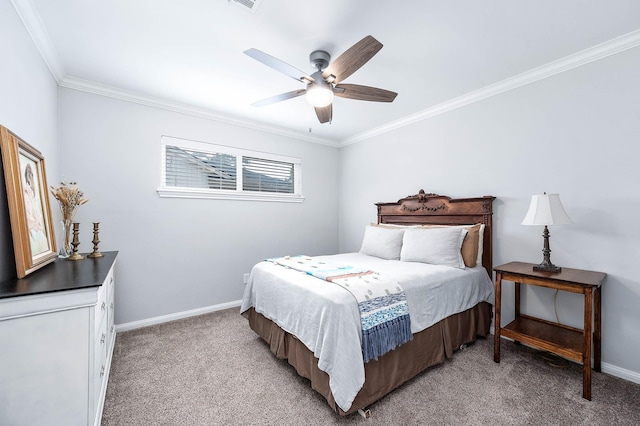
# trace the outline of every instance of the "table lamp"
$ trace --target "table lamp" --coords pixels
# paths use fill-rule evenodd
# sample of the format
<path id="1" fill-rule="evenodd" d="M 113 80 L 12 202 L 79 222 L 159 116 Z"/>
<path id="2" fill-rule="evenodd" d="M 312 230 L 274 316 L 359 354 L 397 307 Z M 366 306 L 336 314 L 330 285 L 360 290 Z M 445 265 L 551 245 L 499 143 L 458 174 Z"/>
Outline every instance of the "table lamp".
<path id="1" fill-rule="evenodd" d="M 558 194 L 545 194 L 539 195 L 533 195 L 530 204 L 528 211 L 522 222 L 523 225 L 544 225 L 543 238 L 544 236 L 543 259 L 542 263 L 533 266 L 533 271 L 540 271 L 556 273 L 561 272 L 561 268 L 552 264 L 550 259 L 549 236 L 548 226 L 553 225 L 569 224 L 573 223 L 564 209 Z"/>

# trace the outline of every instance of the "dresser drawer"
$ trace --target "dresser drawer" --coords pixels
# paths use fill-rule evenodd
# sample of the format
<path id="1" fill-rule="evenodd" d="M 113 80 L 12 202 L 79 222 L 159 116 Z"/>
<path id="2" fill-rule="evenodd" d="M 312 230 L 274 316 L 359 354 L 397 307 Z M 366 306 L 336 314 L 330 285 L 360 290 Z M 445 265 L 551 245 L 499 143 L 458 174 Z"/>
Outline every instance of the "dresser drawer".
<path id="1" fill-rule="evenodd" d="M 108 308 L 107 301 L 107 290 L 105 284 L 99 288 L 98 292 L 97 301 L 94 311 L 95 311 L 95 324 L 96 330 L 100 326 L 101 322 L 106 318 Z"/>
<path id="2" fill-rule="evenodd" d="M 112 292 L 110 296 L 107 300 L 108 311 L 107 314 L 107 340 L 108 344 L 111 344 L 115 330 L 114 318 L 115 312 L 115 308 L 114 295 Z"/>
<path id="3" fill-rule="evenodd" d="M 115 293 L 115 288 L 114 269 L 112 268 L 109 273 L 105 281 L 106 292 L 107 296 L 106 298 L 107 314 L 106 318 L 107 324 L 107 340 L 109 346 L 111 344 L 115 327 L 114 325 L 115 305 L 114 295 Z"/>
<path id="4" fill-rule="evenodd" d="M 113 269 L 112 267 L 100 288 L 99 287 L 98 294 L 98 299 L 96 304 L 95 313 L 95 322 L 96 326 L 99 326 L 102 320 L 107 317 L 107 312 L 109 309 L 110 298 L 113 299 L 114 287 L 114 278 Z"/>
<path id="5" fill-rule="evenodd" d="M 109 273 L 106 279 L 105 280 L 105 285 L 107 289 L 107 293 L 108 297 L 111 295 L 113 295 L 115 283 L 114 278 L 114 269 L 112 268 Z"/>
<path id="6" fill-rule="evenodd" d="M 105 374 L 108 342 L 108 335 L 107 330 L 108 322 L 105 318 L 98 329 L 95 337 L 94 346 L 94 361 L 93 378 L 95 389 L 98 392 L 94 395 L 100 395 L 100 391 Z"/>

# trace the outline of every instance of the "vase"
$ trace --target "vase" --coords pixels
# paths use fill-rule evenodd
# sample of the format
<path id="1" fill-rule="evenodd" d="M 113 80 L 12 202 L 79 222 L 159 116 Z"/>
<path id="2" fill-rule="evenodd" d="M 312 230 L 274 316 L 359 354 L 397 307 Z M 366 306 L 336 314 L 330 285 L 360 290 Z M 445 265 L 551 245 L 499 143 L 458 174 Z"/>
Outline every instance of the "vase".
<path id="1" fill-rule="evenodd" d="M 62 242 L 60 248 L 58 252 L 58 257 L 63 258 L 67 258 L 71 255 L 72 251 L 71 241 L 72 241 L 71 233 L 72 231 L 72 220 L 61 220 L 62 228 Z"/>

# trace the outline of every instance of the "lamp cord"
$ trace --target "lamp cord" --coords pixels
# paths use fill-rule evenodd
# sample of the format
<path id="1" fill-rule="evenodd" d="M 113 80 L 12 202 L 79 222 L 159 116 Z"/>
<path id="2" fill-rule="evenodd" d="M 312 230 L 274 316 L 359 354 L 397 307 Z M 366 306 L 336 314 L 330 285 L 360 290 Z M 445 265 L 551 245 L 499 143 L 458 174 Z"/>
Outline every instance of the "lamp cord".
<path id="1" fill-rule="evenodd" d="M 551 353 L 547 351 L 539 351 L 538 356 L 544 360 L 547 364 L 553 367 L 562 368 L 566 368 L 569 366 L 569 362 L 564 358 Z M 556 318 L 556 321 L 559 325 L 559 319 L 557 309 L 557 300 L 558 290 L 557 288 L 554 297 L 554 310 Z"/>

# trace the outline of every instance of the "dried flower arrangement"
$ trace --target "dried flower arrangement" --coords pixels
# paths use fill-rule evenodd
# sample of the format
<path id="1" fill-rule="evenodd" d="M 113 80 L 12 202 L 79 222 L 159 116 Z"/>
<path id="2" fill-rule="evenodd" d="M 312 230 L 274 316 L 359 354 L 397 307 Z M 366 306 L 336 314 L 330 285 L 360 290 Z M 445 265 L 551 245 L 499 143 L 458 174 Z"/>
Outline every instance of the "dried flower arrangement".
<path id="1" fill-rule="evenodd" d="M 78 207 L 88 201 L 84 196 L 83 192 L 78 189 L 76 182 L 67 182 L 65 179 L 58 188 L 51 187 L 51 193 L 58 201 L 61 211 L 63 221 L 72 221 Z"/>
<path id="2" fill-rule="evenodd" d="M 60 250 L 60 257 L 68 257 L 71 252 L 71 237 L 70 239 L 71 226 L 78 207 L 88 201 L 84 196 L 83 192 L 78 188 L 76 182 L 68 182 L 64 179 L 58 188 L 51 187 L 50 189 L 52 194 L 58 202 L 62 216 L 63 232 L 63 245 Z"/>

